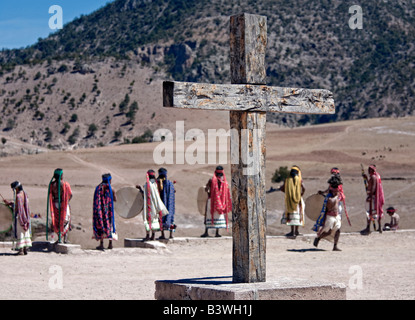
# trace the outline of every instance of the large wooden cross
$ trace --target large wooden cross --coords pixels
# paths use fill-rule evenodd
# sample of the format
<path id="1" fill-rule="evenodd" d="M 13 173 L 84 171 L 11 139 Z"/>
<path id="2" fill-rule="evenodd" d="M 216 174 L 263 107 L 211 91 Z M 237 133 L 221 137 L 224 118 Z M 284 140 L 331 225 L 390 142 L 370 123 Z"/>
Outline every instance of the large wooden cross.
<path id="1" fill-rule="evenodd" d="M 265 86 L 265 55 L 267 40 L 267 20 L 265 16 L 253 15 L 244 13 L 230 18 L 230 36 L 231 84 L 209 84 L 167 81 L 163 83 L 163 106 L 189 109 L 230 110 L 230 129 L 236 129 L 237 137 L 231 135 L 231 154 L 237 154 L 240 160 L 231 164 L 232 181 L 233 223 L 232 227 L 233 239 L 233 283 L 266 282 L 266 247 L 265 150 L 266 112 L 317 114 L 333 114 L 335 110 L 333 96 L 329 90 L 274 87 Z M 246 163 L 247 153 L 253 160 L 251 173 L 247 173 Z M 249 138 L 243 138 L 244 133 Z"/>

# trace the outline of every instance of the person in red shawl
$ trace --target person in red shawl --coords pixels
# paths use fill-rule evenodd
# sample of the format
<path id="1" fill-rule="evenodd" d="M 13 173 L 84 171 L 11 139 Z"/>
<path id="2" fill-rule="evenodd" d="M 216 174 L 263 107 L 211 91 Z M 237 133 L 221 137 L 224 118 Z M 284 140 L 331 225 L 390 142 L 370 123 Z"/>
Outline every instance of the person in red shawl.
<path id="1" fill-rule="evenodd" d="M 93 231 L 95 240 L 100 241 L 100 245 L 95 249 L 104 250 L 104 246 L 103 242 L 105 238 L 109 240 L 108 249 L 113 249 L 112 240 L 117 240 L 118 238 L 115 226 L 114 203 L 116 200 L 116 196 L 111 184 L 112 175 L 108 173 L 102 175 L 102 182 L 95 188 L 93 203 Z"/>
<path id="2" fill-rule="evenodd" d="M 64 242 L 67 243 L 68 242 L 67 238 L 68 232 L 70 229 L 71 221 L 71 217 L 69 203 L 72 197 L 72 193 L 71 188 L 69 183 L 63 180 L 63 170 L 59 168 L 54 171 L 54 174 L 49 184 L 48 191 L 48 199 L 47 218 L 49 215 L 49 207 L 51 214 L 51 225 L 52 229 L 58 236 L 58 242 L 61 243 L 62 235 L 64 238 Z"/>
<path id="3" fill-rule="evenodd" d="M 218 230 L 224 228 L 228 229 L 228 217 L 232 210 L 232 204 L 230 191 L 223 168 L 222 166 L 217 166 L 213 177 L 208 182 L 205 189 L 208 194 L 205 216 L 205 233 L 200 236 L 203 237 L 208 237 L 208 229 L 211 228 L 216 229 L 216 237 L 221 237 Z"/>
<path id="4" fill-rule="evenodd" d="M 28 251 L 26 250 L 32 246 L 31 238 L 30 221 L 30 214 L 29 202 L 28 197 L 22 186 L 20 182 L 16 181 L 10 185 L 14 192 L 14 202 L 10 202 L 4 199 L 5 204 L 11 207 L 13 211 L 13 215 L 14 219 L 13 224 L 13 236 L 17 239 L 16 248 L 18 251 L 17 255 L 27 255 Z"/>
<path id="5" fill-rule="evenodd" d="M 367 187 L 366 212 L 367 220 L 367 228 L 360 232 L 365 235 L 370 234 L 370 223 L 373 222 L 374 226 L 377 219 L 378 223 L 378 231 L 382 234 L 381 221 L 383 214 L 383 206 L 385 201 L 381 178 L 379 174 L 375 165 L 371 165 L 368 169 L 369 176 L 370 177 L 366 178 L 368 182 Z"/>

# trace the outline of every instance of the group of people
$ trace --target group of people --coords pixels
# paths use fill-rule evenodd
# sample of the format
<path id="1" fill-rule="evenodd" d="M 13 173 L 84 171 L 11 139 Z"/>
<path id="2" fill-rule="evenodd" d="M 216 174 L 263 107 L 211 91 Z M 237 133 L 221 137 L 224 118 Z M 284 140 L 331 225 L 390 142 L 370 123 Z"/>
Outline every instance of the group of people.
<path id="1" fill-rule="evenodd" d="M 161 167 L 158 171 L 158 175 L 157 179 L 154 170 L 148 170 L 146 174 L 146 182 L 143 187 L 136 185 L 136 189 L 137 187 L 143 195 L 144 199 L 143 212 L 143 218 L 146 234 L 144 241 L 155 240 L 155 232 L 160 231 L 162 235 L 157 239 L 166 239 L 165 232 L 167 229 L 170 233 L 169 238 L 173 238 L 173 233 L 177 227 L 174 222 L 175 210 L 175 195 L 176 191 L 174 187 L 175 181 L 172 181 L 167 178 L 167 170 Z"/>
<path id="2" fill-rule="evenodd" d="M 334 244 L 333 251 L 341 251 L 338 247 L 338 242 L 340 235 L 341 221 L 343 211 L 350 223 L 346 208 L 345 200 L 346 198 L 343 189 L 343 183 L 338 168 L 331 168 L 331 176 L 328 181 L 329 187 L 324 191 L 317 192 L 325 197 L 320 214 L 315 223 L 313 229 L 317 234 L 313 245 L 317 247 L 321 239 L 332 240 Z M 394 207 L 390 207 L 386 210 L 391 219 L 390 223 L 386 223 L 382 229 L 381 222 L 384 215 L 384 210 L 383 208 L 385 201 L 381 178 L 375 165 L 371 165 L 368 169 L 368 176 L 363 172 L 363 176 L 366 188 L 366 211 L 367 225 L 365 229 L 361 231 L 361 234 L 366 235 L 370 233 L 370 227 L 373 222 L 374 229 L 381 233 L 382 231 L 395 230 L 399 229 L 399 217 Z M 285 236 L 292 237 L 296 237 L 299 233 L 298 228 L 305 225 L 305 205 L 302 197 L 305 191 L 304 186 L 302 182 L 301 171 L 298 166 L 293 166 L 290 171 L 289 177 L 285 180 L 279 190 L 285 192 L 285 210 L 280 223 L 291 226 L 291 231 Z M 376 229 L 375 220 L 379 223 Z"/>
<path id="3" fill-rule="evenodd" d="M 140 186 L 136 186 L 143 192 L 145 203 L 143 210 L 143 217 L 147 235 L 146 240 L 154 239 L 155 231 L 162 231 L 162 236 L 158 239 L 165 239 L 164 231 L 169 229 L 171 238 L 176 227 L 174 223 L 175 201 L 175 194 L 174 183 L 167 179 L 167 169 L 159 168 L 159 175 L 156 180 L 154 170 L 149 170 L 146 176 L 147 180 L 144 186 L 144 191 Z M 69 183 L 63 179 L 63 170 L 59 168 L 54 171 L 53 176 L 49 183 L 48 190 L 46 228 L 46 239 L 50 231 L 58 236 L 57 243 L 68 243 L 68 233 L 71 229 L 71 211 L 69 203 L 72 198 L 72 191 Z M 102 181 L 95 189 L 93 199 L 93 213 L 92 218 L 93 238 L 101 243 L 96 249 L 104 250 L 104 239 L 108 239 L 108 250 L 113 248 L 112 241 L 118 239 L 115 223 L 114 206 L 116 200 L 116 194 L 111 185 L 112 178 L 110 173 L 102 174 Z M 29 249 L 32 245 L 31 236 L 31 214 L 28 196 L 19 180 L 10 184 L 14 194 L 13 201 L 4 200 L 5 205 L 9 206 L 13 211 L 12 235 L 15 240 L 15 247 L 18 255 L 27 255 Z M 152 231 L 152 238 L 148 235 Z M 49 225 L 49 215 L 51 219 Z"/>
<path id="4" fill-rule="evenodd" d="M 346 208 L 346 198 L 343 188 L 343 182 L 338 168 L 332 168 L 327 190 L 317 192 L 325 197 L 319 216 L 312 229 L 318 234 L 313 244 L 317 247 L 321 239 L 333 241 L 333 251 L 341 251 L 338 246 L 343 213 L 351 226 L 350 220 Z M 229 215 L 232 211 L 232 204 L 229 187 L 222 167 L 218 165 L 213 176 L 208 182 L 205 188 L 208 196 L 205 213 L 205 232 L 200 236 L 207 237 L 209 228 L 216 229 L 216 237 L 220 237 L 219 230 L 223 228 L 228 228 Z M 305 191 L 300 166 L 293 166 L 283 184 L 279 190 L 285 193 L 285 210 L 280 223 L 291 227 L 291 231 L 285 236 L 292 237 L 300 236 L 299 227 L 305 225 L 305 204 L 303 198 Z M 383 205 L 385 201 L 381 178 L 374 164 L 368 167 L 368 175 L 363 174 L 367 192 L 366 203 L 366 209 L 367 227 L 360 233 L 366 235 L 370 233 L 370 227 L 372 223 L 378 222 L 377 231 L 397 230 L 399 226 L 399 217 L 395 208 L 390 207 L 386 210 L 391 219 L 390 223 L 386 223 L 382 229 L 381 221 L 384 215 Z"/>
<path id="5" fill-rule="evenodd" d="M 161 167 L 158 171 L 158 176 L 156 179 L 156 174 L 154 170 L 148 170 L 146 174 L 146 181 L 144 186 L 136 185 L 143 197 L 143 219 L 146 232 L 146 236 L 143 241 L 155 240 L 155 236 L 156 232 L 161 231 L 161 236 L 157 239 L 166 239 L 165 232 L 166 230 L 170 232 L 169 238 L 173 238 L 173 233 L 177 227 L 174 222 L 175 208 L 175 194 L 174 181 L 167 179 L 167 170 Z M 102 175 L 102 182 L 96 187 L 94 195 L 93 216 L 93 224 L 94 238 L 101 243 L 96 249 L 104 250 L 103 239 L 109 239 L 108 250 L 113 248 L 112 241 L 118 239 L 115 226 L 114 207 L 114 202 L 117 202 L 116 194 L 111 185 L 111 175 L 109 173 Z"/>
<path id="6" fill-rule="evenodd" d="M 165 231 L 169 231 L 169 238 L 173 238 L 173 233 L 177 227 L 174 220 L 175 212 L 175 181 L 168 180 L 166 168 L 159 168 L 157 178 L 154 170 L 148 170 L 146 174 L 146 183 L 142 186 L 136 185 L 143 197 L 143 220 L 146 233 L 144 241 L 155 240 L 155 232 L 161 232 L 159 239 L 166 239 Z M 47 215 L 46 228 L 46 238 L 48 238 L 48 232 L 51 231 L 58 236 L 57 243 L 68 243 L 68 233 L 71 229 L 71 211 L 69 203 L 72 198 L 72 191 L 69 183 L 63 179 L 63 169 L 57 168 L 54 173 L 48 187 Z M 104 250 L 104 239 L 108 240 L 108 250 L 113 248 L 113 241 L 118 239 L 115 222 L 114 204 L 117 200 L 115 191 L 111 185 L 112 178 L 110 173 L 102 174 L 102 181 L 95 189 L 93 199 L 93 217 L 92 221 L 93 233 L 93 238 L 99 242 L 98 250 Z M 232 211 L 232 204 L 229 186 L 227 182 L 223 167 L 218 166 L 213 176 L 208 182 L 205 189 L 208 195 L 204 222 L 205 226 L 205 232 L 201 237 L 207 237 L 209 228 L 216 229 L 216 237 L 220 237 L 219 230 L 229 226 L 229 215 Z M 26 255 L 31 245 L 30 210 L 28 197 L 20 182 L 16 181 L 11 184 L 14 195 L 14 201 L 4 200 L 6 205 L 10 206 L 14 212 L 13 235 L 16 240 L 17 255 Z M 49 231 L 49 215 L 51 219 Z"/>
<path id="7" fill-rule="evenodd" d="M 167 170 L 164 168 L 159 168 L 157 179 L 154 170 L 149 170 L 146 175 L 146 182 L 143 187 L 138 185 L 135 187 L 140 190 L 144 197 L 143 218 L 146 234 L 144 241 L 154 240 L 156 232 L 161 231 L 161 236 L 157 239 L 166 239 L 165 232 L 167 229 L 170 233 L 169 238 L 173 238 L 173 233 L 177 227 L 174 222 L 175 206 L 175 194 L 174 181 L 167 179 Z M 215 237 L 220 237 L 219 229 L 228 229 L 229 225 L 229 216 L 232 211 L 232 204 L 230 190 L 224 171 L 223 167 L 217 166 L 212 178 L 208 182 L 204 188 L 208 195 L 204 219 L 205 231 L 200 237 L 209 237 L 208 229 L 216 229 Z"/>
<path id="8" fill-rule="evenodd" d="M 176 228 L 174 221 L 175 209 L 175 181 L 168 180 L 166 168 L 159 168 L 157 178 L 154 170 L 148 170 L 146 174 L 146 183 L 142 186 L 136 185 L 143 197 L 143 218 L 146 235 L 144 241 L 155 240 L 155 232 L 161 232 L 159 239 L 166 239 L 165 231 L 169 231 L 171 239 Z M 317 235 L 313 245 L 317 247 L 321 239 L 329 239 L 334 241 L 333 250 L 340 251 L 338 244 L 340 233 L 342 212 L 349 219 L 347 214 L 342 180 L 338 168 L 332 168 L 327 190 L 318 192 L 325 197 L 321 212 L 313 227 Z M 206 185 L 205 190 L 208 195 L 204 219 L 205 231 L 200 237 L 209 237 L 208 229 L 216 229 L 215 237 L 220 237 L 219 229 L 229 228 L 229 216 L 232 212 L 232 203 L 230 190 L 223 167 L 218 166 Z M 93 201 L 93 238 L 101 243 L 96 249 L 104 250 L 104 239 L 108 239 L 108 250 L 113 248 L 112 241 L 118 239 L 115 225 L 114 204 L 117 200 L 115 192 L 111 185 L 111 174 L 107 173 L 102 175 L 102 181 L 95 189 Z M 48 237 L 49 226 L 48 219 L 50 210 L 51 224 L 51 230 L 59 236 L 57 242 L 68 242 L 68 233 L 71 229 L 71 215 L 69 203 L 72 197 L 72 191 L 69 183 L 63 179 L 63 169 L 57 168 L 54 173 L 48 187 L 47 218 L 46 237 Z M 390 207 L 386 210 L 392 220 L 381 228 L 381 221 L 384 215 L 383 205 L 385 201 L 381 179 L 374 164 L 368 168 L 368 176 L 363 173 L 367 193 L 366 204 L 367 225 L 361 234 L 369 234 L 371 223 L 376 230 L 375 220 L 379 223 L 376 231 L 397 230 L 399 226 L 399 217 L 395 208 Z M 288 176 L 279 190 L 285 193 L 285 210 L 280 223 L 290 226 L 292 230 L 285 236 L 294 237 L 299 235 L 299 227 L 305 225 L 305 205 L 303 198 L 305 190 L 300 168 L 293 165 Z M 17 255 L 26 255 L 31 245 L 30 210 L 28 197 L 20 181 L 16 181 L 11 184 L 14 196 L 14 201 L 3 200 L 13 211 L 13 234 L 16 240 Z"/>
<path id="9" fill-rule="evenodd" d="M 58 241 L 61 242 L 63 236 L 63 241 L 67 243 L 67 236 L 68 232 L 71 228 L 71 219 L 69 203 L 72 197 L 72 191 L 69 183 L 63 180 L 63 170 L 59 168 L 54 171 L 54 173 L 48 187 L 47 212 L 46 235 L 48 235 L 49 228 L 48 219 L 50 209 L 51 223 L 51 230 L 57 234 L 59 238 Z M 32 247 L 31 234 L 31 212 L 29 202 L 29 198 L 22 185 L 18 180 L 10 184 L 13 191 L 13 201 L 9 201 L 4 198 L 4 203 L 11 208 L 13 213 L 12 232 L 13 237 L 16 241 L 15 246 L 18 255 L 27 255 L 29 247 Z"/>

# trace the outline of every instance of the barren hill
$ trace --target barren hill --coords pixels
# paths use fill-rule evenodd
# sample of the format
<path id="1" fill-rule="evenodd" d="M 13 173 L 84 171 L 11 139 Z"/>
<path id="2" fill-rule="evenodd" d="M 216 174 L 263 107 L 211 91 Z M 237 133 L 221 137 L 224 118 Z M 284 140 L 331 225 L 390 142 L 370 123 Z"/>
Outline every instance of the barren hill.
<path id="1" fill-rule="evenodd" d="M 79 17 L 48 37 L 26 48 L 0 51 L 0 129 L 6 140 L 14 138 L 39 147 L 54 149 L 68 149 L 126 143 L 148 141 L 155 129 L 174 127 L 177 119 L 184 119 L 184 113 L 162 110 L 160 84 L 164 79 L 224 83 L 229 82 L 229 16 L 244 12 L 266 15 L 268 19 L 267 74 L 269 85 L 330 89 L 334 94 L 336 112 L 335 116 L 270 115 L 267 120 L 288 126 L 366 118 L 414 115 L 415 60 L 414 27 L 415 6 L 413 1 L 366 1 L 362 8 L 363 29 L 352 29 L 349 24 L 352 14 L 348 12 L 354 1 L 268 1 L 255 2 L 243 0 L 237 2 L 172 0 L 167 1 L 115 0 L 89 15 Z M 221 114 L 199 114 L 195 123 L 186 118 L 189 126 L 206 126 L 221 120 Z"/>
<path id="2" fill-rule="evenodd" d="M 203 112 L 197 115 L 202 117 L 202 121 L 191 114 L 178 110 L 168 110 L 162 107 L 161 77 L 153 70 L 128 61 L 122 63 L 111 59 L 82 65 L 82 71 L 73 71 L 74 64 L 70 62 L 55 62 L 32 66 L 21 66 L 6 81 L 0 94 L 3 104 L 0 125 L 3 129 L 0 135 L 6 140 L 14 138 L 38 148 L 48 148 L 54 150 L 61 150 L 93 147 L 124 143 L 137 143 L 151 141 L 155 130 L 165 128 L 174 130 L 178 120 L 185 121 L 187 125 L 194 125 L 203 130 L 210 127 L 216 128 L 215 122 L 223 123 L 221 113 Z M 6 147 L 2 153 L 6 155 L 14 152 Z"/>

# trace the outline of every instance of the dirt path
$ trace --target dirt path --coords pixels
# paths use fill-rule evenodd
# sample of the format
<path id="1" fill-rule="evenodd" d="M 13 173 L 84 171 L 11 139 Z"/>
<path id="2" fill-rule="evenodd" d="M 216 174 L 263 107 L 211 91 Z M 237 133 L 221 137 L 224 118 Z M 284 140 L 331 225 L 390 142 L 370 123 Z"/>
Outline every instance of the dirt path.
<path id="1" fill-rule="evenodd" d="M 0 299 L 118 299 L 154 300 L 154 280 L 172 280 L 211 277 L 230 281 L 232 273 L 232 242 L 230 236 L 218 239 L 182 238 L 167 244 L 167 249 L 117 248 L 110 251 L 82 250 L 68 255 L 40 252 L 31 252 L 26 256 L 13 256 L 10 248 L 0 248 Z M 305 235 L 294 240 L 283 237 L 269 237 L 267 241 L 267 281 L 274 281 L 280 278 L 295 278 L 313 280 L 321 280 L 345 284 L 347 288 L 347 298 L 351 300 L 379 299 L 408 300 L 415 299 L 415 230 L 379 234 L 374 232 L 369 236 L 362 236 L 358 234 L 343 234 L 340 239 L 341 252 L 332 252 L 332 243 L 321 241 L 318 248 L 313 248 L 312 241 L 315 235 Z"/>

